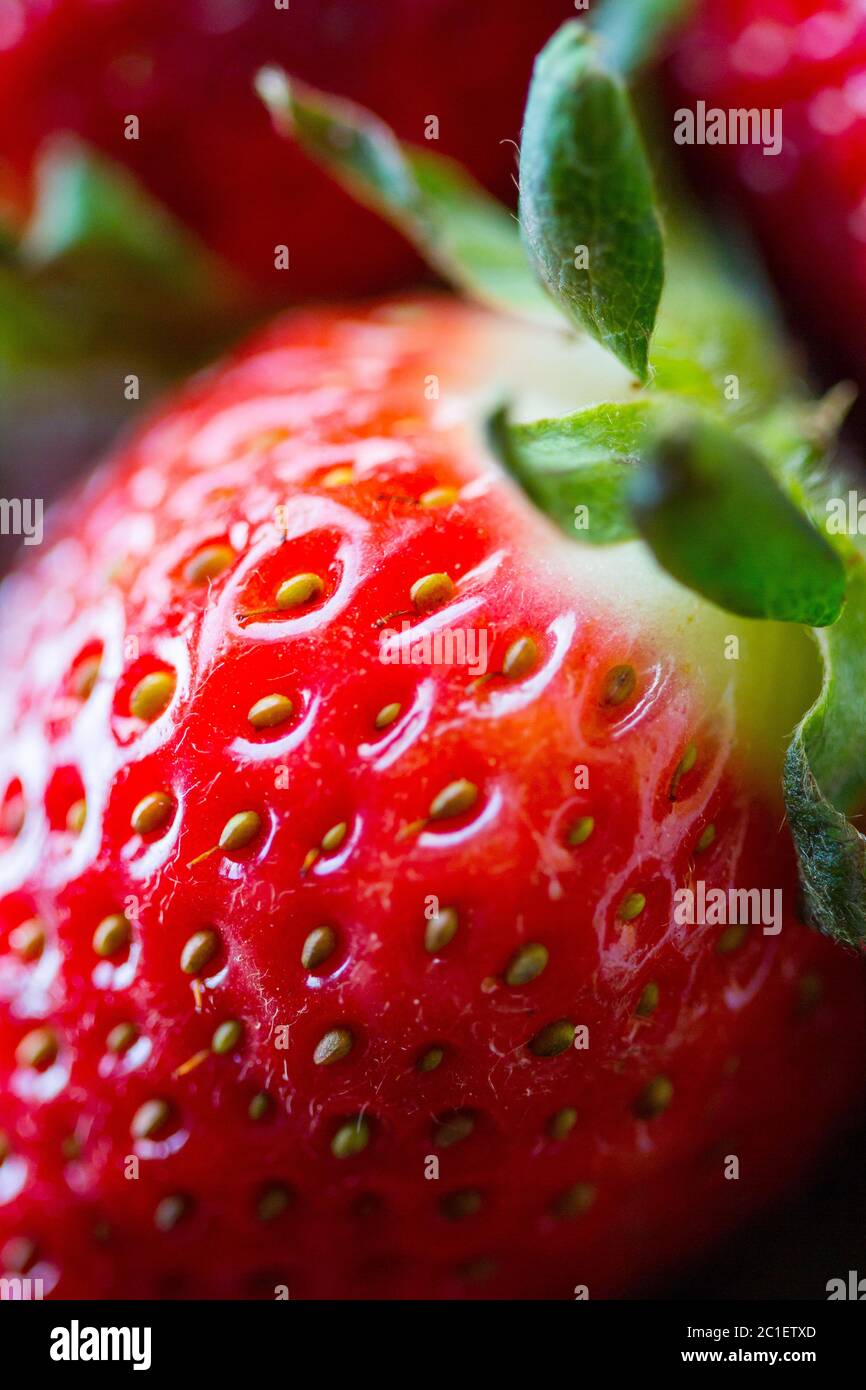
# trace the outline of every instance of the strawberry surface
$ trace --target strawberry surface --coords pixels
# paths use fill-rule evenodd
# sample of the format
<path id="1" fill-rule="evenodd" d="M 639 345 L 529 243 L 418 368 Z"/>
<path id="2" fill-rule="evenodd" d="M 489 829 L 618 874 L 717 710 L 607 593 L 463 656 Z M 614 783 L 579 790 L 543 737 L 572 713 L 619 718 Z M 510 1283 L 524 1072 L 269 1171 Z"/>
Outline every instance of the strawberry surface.
<path id="1" fill-rule="evenodd" d="M 373 106 L 406 138 L 462 160 L 491 187 L 512 194 L 521 108 L 535 50 L 572 8 L 568 0 L 545 0 L 527 7 L 518 0 L 482 0 L 468 6 L 456 0 L 297 0 L 281 9 L 271 0 L 155 0 L 144 7 L 132 0 L 29 0 L 12 8 L 0 33 L 0 188 L 14 204 L 26 206 L 33 162 L 47 137 L 72 131 L 135 173 L 151 191 L 263 292 L 285 299 L 390 288 L 418 274 L 419 264 L 404 243 L 334 186 L 302 154 L 280 142 L 252 86 L 260 65 L 279 61 L 306 78 Z M 289 246 L 290 269 L 274 269 L 276 246 Z M 139 117 L 138 139 L 125 138 L 128 115 Z M 439 120 L 437 139 L 425 134 L 430 116 Z"/>
<path id="2" fill-rule="evenodd" d="M 582 1284 L 595 1296 L 631 1289 L 785 1190 L 809 1162 L 863 1083 L 864 1005 L 858 964 L 796 921 L 796 869 L 776 787 L 783 742 L 815 678 L 809 644 L 799 629 L 732 618 L 664 578 L 637 542 L 600 551 L 571 545 L 506 482 L 485 448 L 479 422 L 506 387 L 528 408 L 556 401 L 555 361 L 570 389 L 627 391 L 628 376 L 593 346 L 526 330 L 444 300 L 422 300 L 291 316 L 188 388 L 55 518 L 52 543 L 4 585 L 2 640 L 9 672 L 2 711 L 3 849 L 0 864 L 0 1253 L 6 1273 L 27 1271 L 56 1296 L 355 1297 L 570 1296 Z M 700 879 L 713 886 L 782 889 L 783 929 L 677 925 L 672 894 Z M 486 635 L 487 671 L 437 659 L 419 639 L 442 630 Z M 395 631 L 416 661 L 384 661 Z M 739 1180 L 724 1177 L 728 1156 L 739 1158 Z"/>
<path id="3" fill-rule="evenodd" d="M 866 17 L 856 0 L 737 0 L 721 5 L 701 0 L 692 23 L 680 39 L 671 65 L 678 102 L 704 100 L 710 108 L 782 111 L 783 144 L 778 156 L 766 157 L 758 144 L 705 146 L 691 151 L 693 164 L 712 193 L 723 189 L 747 213 L 749 228 L 761 241 L 771 271 L 783 289 L 795 326 L 811 329 L 833 362 L 863 377 L 866 370 L 862 325 L 866 304 Z"/>

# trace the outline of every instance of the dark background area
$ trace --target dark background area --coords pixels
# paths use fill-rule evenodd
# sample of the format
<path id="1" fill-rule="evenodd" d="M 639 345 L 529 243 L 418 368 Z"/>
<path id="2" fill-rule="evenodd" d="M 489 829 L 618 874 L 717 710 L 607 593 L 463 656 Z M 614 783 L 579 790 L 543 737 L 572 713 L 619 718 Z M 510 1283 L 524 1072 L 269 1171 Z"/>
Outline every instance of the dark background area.
<path id="1" fill-rule="evenodd" d="M 647 1296 L 676 1299 L 825 1300 L 827 1283 L 832 1278 L 846 1278 L 851 1267 L 857 1269 L 861 1278 L 866 1276 L 866 1107 L 858 1123 L 831 1147 L 811 1180 L 796 1197 L 736 1233 L 694 1265 L 683 1270 L 660 1287 L 642 1291 Z"/>

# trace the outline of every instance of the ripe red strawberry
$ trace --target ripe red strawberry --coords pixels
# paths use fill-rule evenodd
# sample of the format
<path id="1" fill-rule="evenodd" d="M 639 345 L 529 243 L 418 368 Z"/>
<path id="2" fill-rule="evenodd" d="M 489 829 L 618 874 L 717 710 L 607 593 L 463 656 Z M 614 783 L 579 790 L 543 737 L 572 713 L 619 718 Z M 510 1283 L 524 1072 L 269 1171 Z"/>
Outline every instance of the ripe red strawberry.
<path id="1" fill-rule="evenodd" d="M 282 8 L 270 0 L 153 0 L 144 7 L 135 0 L 29 0 L 9 8 L 0 31 L 0 191 L 26 205 L 32 164 L 47 138 L 71 130 L 127 168 L 260 290 L 285 301 L 325 294 L 361 293 L 405 283 L 420 267 L 406 245 L 327 181 L 305 157 L 278 141 L 253 90 L 253 75 L 263 63 L 282 62 L 307 79 L 374 106 L 407 138 L 425 145 L 428 117 L 439 119 L 438 137 L 429 146 L 463 160 L 489 187 L 510 194 L 515 167 L 514 146 L 533 55 L 558 22 L 574 11 L 569 0 L 476 0 L 470 7 L 455 0 L 390 0 L 361 5 L 352 0 L 296 0 Z M 290 269 L 274 267 L 275 246 L 289 246 Z M 125 118 L 138 116 L 139 139 L 125 139 Z"/>
<path id="2" fill-rule="evenodd" d="M 758 145 L 708 145 L 690 152 L 704 182 L 717 193 L 723 187 L 734 198 L 763 245 L 769 267 L 781 287 L 795 326 L 811 328 L 832 361 L 866 379 L 866 353 L 862 328 L 866 307 L 866 21 L 862 6 L 850 0 L 732 0 L 722 5 L 706 0 L 681 38 L 672 65 L 677 103 L 707 102 L 707 107 L 782 110 L 782 153 L 769 158 Z"/>
<path id="3" fill-rule="evenodd" d="M 799 628 L 748 623 L 723 613 L 664 577 L 638 543 L 598 551 L 569 543 L 503 479 L 476 433 L 483 398 L 508 386 L 561 409 L 551 381 L 582 382 L 587 399 L 626 388 L 625 373 L 588 342 L 564 355 L 559 337 L 434 299 L 289 317 L 171 403 L 57 519 L 51 544 L 6 584 L 1 608 L 7 684 L 1 725 L 6 844 L 0 862 L 0 1251 L 5 1272 L 28 1272 L 58 1296 L 256 1296 L 399 1297 L 605 1294 L 636 1285 L 790 1187 L 862 1085 L 866 1030 L 861 976 L 851 959 L 795 921 L 796 870 L 776 787 L 783 743 L 813 685 L 810 649 Z M 710 886 L 782 889 L 783 929 L 676 925 L 673 892 L 701 878 Z M 430 659 L 419 639 L 445 629 L 489 638 L 487 677 Z M 383 641 L 406 620 L 418 664 L 383 662 Z M 740 636 L 740 661 L 723 657 L 731 633 Z"/>

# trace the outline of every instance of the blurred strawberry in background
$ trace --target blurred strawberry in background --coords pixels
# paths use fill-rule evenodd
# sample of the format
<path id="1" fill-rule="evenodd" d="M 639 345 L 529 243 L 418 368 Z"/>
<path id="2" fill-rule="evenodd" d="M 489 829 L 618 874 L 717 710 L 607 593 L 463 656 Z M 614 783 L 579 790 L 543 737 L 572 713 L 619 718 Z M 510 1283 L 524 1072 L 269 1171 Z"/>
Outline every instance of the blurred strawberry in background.
<path id="1" fill-rule="evenodd" d="M 830 376 L 842 370 L 866 384 L 866 4 L 854 0 L 699 0 L 692 20 L 676 41 L 670 65 L 674 106 L 705 101 L 708 108 L 782 110 L 782 147 L 776 156 L 765 155 L 759 144 L 697 145 L 685 152 L 703 190 L 713 199 L 730 199 L 759 241 L 794 330 L 812 338 L 818 367 Z"/>
<path id="2" fill-rule="evenodd" d="M 404 138 L 422 144 L 435 132 L 432 149 L 457 158 L 490 188 L 507 195 L 516 169 L 515 146 L 533 57 L 549 34 L 575 10 L 569 0 L 302 0 L 99 0 L 0 0 L 0 185 L 7 204 L 20 218 L 31 199 L 33 166 L 47 138 L 71 131 L 124 167 L 261 292 L 285 300 L 391 289 L 417 274 L 419 265 L 404 242 L 335 187 L 302 154 L 278 139 L 251 84 L 262 64 L 279 63 L 299 77 L 369 105 Z M 289 272 L 274 269 L 276 245 L 289 247 Z M 127 138 L 129 115 L 138 117 L 138 138 Z"/>
<path id="3" fill-rule="evenodd" d="M 127 422 L 140 404 L 155 401 L 169 377 L 211 358 L 273 303 L 392 290 L 422 276 L 423 268 L 407 244 L 278 135 L 252 85 L 257 68 L 269 62 L 370 106 L 407 139 L 458 159 L 490 188 L 514 202 L 520 120 L 534 55 L 561 21 L 576 11 L 569 0 L 244 0 L 0 0 L 0 493 L 38 495 L 47 500 Z M 0 537 L 0 571 L 15 548 L 14 538 Z M 289 269 L 275 269 L 276 246 L 288 247 Z M 124 383 L 132 372 L 138 377 L 131 400 Z"/>

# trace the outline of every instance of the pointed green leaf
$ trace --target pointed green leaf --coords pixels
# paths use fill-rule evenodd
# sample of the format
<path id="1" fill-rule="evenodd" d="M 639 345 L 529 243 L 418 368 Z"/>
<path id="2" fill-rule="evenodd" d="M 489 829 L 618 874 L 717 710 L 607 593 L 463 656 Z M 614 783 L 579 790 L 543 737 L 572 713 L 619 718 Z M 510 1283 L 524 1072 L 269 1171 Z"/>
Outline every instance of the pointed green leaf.
<path id="1" fill-rule="evenodd" d="M 232 302 L 241 292 L 233 273 L 202 246 L 192 234 L 142 188 L 130 173 L 77 140 L 65 137 L 47 146 L 37 170 L 37 201 L 33 216 L 18 249 L 19 260 L 33 272 L 61 274 L 69 269 L 92 273 L 97 267 L 114 281 L 132 275 L 134 287 L 159 285 L 164 292 L 187 303 Z"/>
<path id="2" fill-rule="evenodd" d="M 835 622 L 841 610 L 845 588 L 844 566 L 836 551 L 781 488 L 754 447 L 720 423 L 698 414 L 679 414 L 663 420 L 648 438 L 643 464 L 630 486 L 630 499 L 638 527 L 659 561 L 676 579 L 723 608 L 743 616 L 793 622 L 819 627 Z"/>
<path id="3" fill-rule="evenodd" d="M 123 261 L 125 269 L 135 268 L 141 277 L 157 278 L 188 298 L 211 288 L 207 275 L 207 256 L 158 204 L 152 201 L 130 175 L 77 141 L 64 139 L 50 147 L 40 162 L 37 179 L 37 203 L 34 216 L 19 247 L 19 255 L 30 268 L 44 269 L 106 256 Z"/>
<path id="4" fill-rule="evenodd" d="M 7 249 L 0 267 L 0 301 L 5 319 L 17 322 L 23 337 L 14 342 L 8 323 L 0 328 L 0 358 L 58 362 L 119 347 L 141 349 L 159 359 L 185 366 L 215 349 L 251 319 L 251 300 L 232 272 L 212 255 L 126 171 L 75 139 L 63 138 L 48 144 L 38 164 L 36 210 L 22 235 Z"/>
<path id="5" fill-rule="evenodd" d="M 649 417 L 656 403 L 647 398 L 623 404 L 609 403 L 585 409 L 570 415 L 524 424 L 511 424 L 502 410 L 489 422 L 493 446 L 503 463 L 532 499 L 570 538 L 600 544 L 633 538 L 637 531 L 627 503 L 627 486 L 636 468 Z"/>
<path id="6" fill-rule="evenodd" d="M 395 226 L 446 280 L 473 298 L 502 311 L 557 322 L 555 308 L 533 278 L 514 217 L 453 162 L 428 151 L 402 144 L 383 121 L 353 102 L 324 94 L 272 67 L 259 72 L 256 88 L 272 115 L 278 130 L 297 141 L 306 154 L 321 163 L 348 191 Z"/>
<path id="7" fill-rule="evenodd" d="M 621 80 L 603 67 L 597 47 L 585 26 L 570 21 L 557 32 L 537 59 L 527 103 L 521 149 L 520 218 L 522 232 L 541 279 L 568 315 L 612 352 L 643 382 L 648 377 L 648 350 L 663 282 L 663 249 L 650 170 L 630 101 Z"/>
<path id="8" fill-rule="evenodd" d="M 846 945 L 863 947 L 866 942 L 866 839 L 849 818 L 861 818 L 866 802 L 866 566 L 860 555 L 849 557 L 847 603 L 839 622 L 816 635 L 824 660 L 824 681 L 820 696 L 797 728 L 786 757 L 783 786 L 789 826 L 797 848 L 805 913 L 812 926 Z"/>

